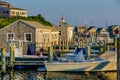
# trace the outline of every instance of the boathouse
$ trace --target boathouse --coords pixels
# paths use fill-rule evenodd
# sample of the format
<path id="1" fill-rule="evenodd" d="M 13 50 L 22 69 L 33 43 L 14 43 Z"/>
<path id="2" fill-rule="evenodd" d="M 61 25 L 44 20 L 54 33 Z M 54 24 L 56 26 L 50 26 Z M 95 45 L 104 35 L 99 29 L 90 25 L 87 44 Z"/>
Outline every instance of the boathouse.
<path id="1" fill-rule="evenodd" d="M 8 52 L 9 50 L 9 41 L 12 40 L 12 41 L 15 45 L 15 53 L 29 54 L 33 54 L 40 53 L 40 49 L 48 49 L 46 48 L 54 44 L 58 44 L 58 37 L 59 31 L 58 31 L 55 29 L 49 26 L 42 25 L 41 23 L 34 21 L 27 21 L 23 20 L 19 20 L 1 29 L 0 30 L 0 48 L 4 48 L 3 47 L 7 49 Z"/>

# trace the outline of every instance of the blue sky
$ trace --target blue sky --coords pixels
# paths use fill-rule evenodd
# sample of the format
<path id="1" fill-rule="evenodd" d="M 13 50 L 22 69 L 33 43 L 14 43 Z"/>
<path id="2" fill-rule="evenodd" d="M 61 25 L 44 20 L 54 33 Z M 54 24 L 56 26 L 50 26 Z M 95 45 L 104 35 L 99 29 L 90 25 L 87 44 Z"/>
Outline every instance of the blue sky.
<path id="1" fill-rule="evenodd" d="M 85 22 L 88 26 L 93 25 L 95 25 L 99 27 L 106 27 L 106 22 L 107 20 L 107 25 L 120 25 L 120 0 L 2 0 L 4 1 L 12 3 L 16 7 L 18 7 L 29 10 L 28 11 L 28 15 L 33 15 L 42 14 L 45 18 L 45 19 L 49 21 L 53 24 L 54 24 L 60 21 L 60 19 L 62 16 L 63 15 L 65 19 L 65 21 L 74 26 L 77 25 L 84 25 Z"/>

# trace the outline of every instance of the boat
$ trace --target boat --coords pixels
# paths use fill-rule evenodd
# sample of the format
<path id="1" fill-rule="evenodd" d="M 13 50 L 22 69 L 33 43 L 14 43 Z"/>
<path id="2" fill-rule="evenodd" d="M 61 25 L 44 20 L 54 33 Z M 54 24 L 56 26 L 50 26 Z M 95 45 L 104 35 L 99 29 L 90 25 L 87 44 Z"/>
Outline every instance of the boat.
<path id="1" fill-rule="evenodd" d="M 83 50 L 82 49 L 76 54 L 77 53 L 65 55 L 65 58 L 64 59 L 60 59 L 57 61 L 48 61 L 44 62 L 45 67 L 47 71 L 54 71 L 52 72 L 57 71 L 57 72 L 61 71 L 63 72 L 66 71 L 76 71 L 74 72 L 79 71 L 116 71 L 117 69 L 116 53 L 117 52 L 107 51 L 100 56 L 94 59 L 85 60 L 83 53 Z"/>

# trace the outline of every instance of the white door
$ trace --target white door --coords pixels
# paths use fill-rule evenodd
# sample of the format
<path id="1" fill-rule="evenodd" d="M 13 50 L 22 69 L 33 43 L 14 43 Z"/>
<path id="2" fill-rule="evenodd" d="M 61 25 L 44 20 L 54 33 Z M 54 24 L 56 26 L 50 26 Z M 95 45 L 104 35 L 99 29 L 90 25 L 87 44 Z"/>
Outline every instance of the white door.
<path id="1" fill-rule="evenodd" d="M 13 42 L 15 43 L 15 57 L 21 57 L 23 52 L 22 50 L 23 48 L 23 41 L 17 41 Z"/>

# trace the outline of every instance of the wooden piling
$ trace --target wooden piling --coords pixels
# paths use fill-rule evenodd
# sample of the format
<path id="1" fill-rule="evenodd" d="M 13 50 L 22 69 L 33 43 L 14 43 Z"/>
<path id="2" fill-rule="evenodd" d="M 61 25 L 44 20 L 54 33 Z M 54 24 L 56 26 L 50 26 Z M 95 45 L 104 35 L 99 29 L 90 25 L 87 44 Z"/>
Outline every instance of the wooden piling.
<path id="1" fill-rule="evenodd" d="M 120 38 L 118 38 L 117 41 L 118 46 L 117 49 L 117 80 L 120 80 Z"/>
<path id="2" fill-rule="evenodd" d="M 107 51 L 109 51 L 110 50 L 109 43 L 107 46 Z"/>
<path id="3" fill-rule="evenodd" d="M 66 39 L 66 49 L 68 52 L 69 48 L 68 39 L 67 41 Z"/>
<path id="4" fill-rule="evenodd" d="M 90 48 L 91 50 L 90 46 L 86 46 L 86 55 L 88 60 L 90 57 Z"/>
<path id="5" fill-rule="evenodd" d="M 5 48 L 2 48 L 1 51 L 2 52 L 1 55 L 1 63 L 2 73 L 6 73 L 6 53 Z"/>
<path id="6" fill-rule="evenodd" d="M 114 41 L 114 48 L 117 53 L 117 38 L 115 36 Z"/>
<path id="7" fill-rule="evenodd" d="M 61 39 L 59 39 L 59 50 L 61 50 Z"/>
<path id="8" fill-rule="evenodd" d="M 62 42 L 62 49 L 64 52 L 64 39 Z"/>
<path id="9" fill-rule="evenodd" d="M 102 43 L 99 42 L 99 52 L 101 55 L 103 51 L 103 47 Z"/>
<path id="10" fill-rule="evenodd" d="M 14 46 L 11 46 L 10 49 L 10 67 L 13 68 L 14 64 L 14 58 L 15 60 L 14 53 Z"/>
<path id="11" fill-rule="evenodd" d="M 14 70 L 10 70 L 10 80 L 14 80 L 14 77 L 13 79 L 14 75 Z"/>
<path id="12" fill-rule="evenodd" d="M 49 61 L 52 61 L 53 59 L 53 46 L 49 46 L 51 47 L 48 47 L 48 53 Z"/>

